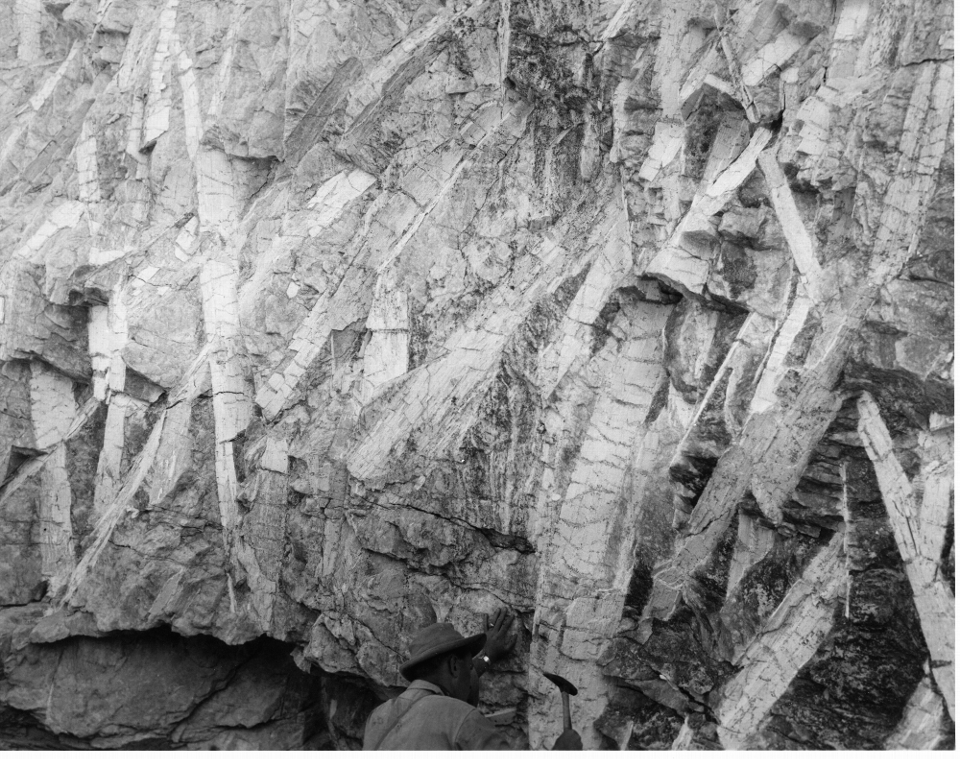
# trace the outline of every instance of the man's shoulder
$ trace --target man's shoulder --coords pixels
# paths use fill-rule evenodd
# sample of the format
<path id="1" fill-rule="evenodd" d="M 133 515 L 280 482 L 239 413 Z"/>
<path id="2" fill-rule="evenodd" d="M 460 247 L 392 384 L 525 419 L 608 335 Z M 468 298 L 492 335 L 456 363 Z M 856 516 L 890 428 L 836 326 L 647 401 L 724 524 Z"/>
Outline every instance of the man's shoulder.
<path id="1" fill-rule="evenodd" d="M 483 716 L 481 712 L 473 706 L 466 702 L 443 694 L 431 694 L 420 699 L 419 708 L 430 710 L 435 710 L 442 713 L 447 716 L 462 716 L 465 718 L 475 711 L 477 715 Z"/>
<path id="2" fill-rule="evenodd" d="M 424 695 L 411 687 L 399 697 L 383 704 L 374 711 L 373 715 L 389 718 L 396 711 L 405 711 L 410 719 L 419 722 L 427 718 L 443 725 L 445 729 L 455 731 L 467 721 L 473 722 L 477 720 L 486 721 L 486 717 L 475 707 L 466 702 L 441 693 L 431 692 Z M 407 698 L 415 702 L 408 706 L 403 703 Z"/>
<path id="3" fill-rule="evenodd" d="M 372 711 L 368 720 L 369 725 L 385 719 L 390 719 L 395 713 L 408 712 L 411 716 L 421 714 L 425 712 L 438 716 L 442 715 L 445 721 L 453 719 L 466 719 L 474 712 L 482 718 L 482 713 L 468 703 L 436 691 L 432 688 L 419 688 L 414 685 L 410 687 L 400 695 L 381 704 Z"/>
<path id="4" fill-rule="evenodd" d="M 434 708 L 440 708 L 446 711 L 467 714 L 475 708 L 466 702 L 444 694 L 439 687 L 428 681 L 415 680 L 397 700 L 402 701 L 406 699 L 414 700 Z"/>
<path id="5" fill-rule="evenodd" d="M 460 749 L 472 750 L 509 748 L 509 745 L 496 726 L 477 708 L 464 701 L 444 695 L 437 694 L 423 698 L 417 705 L 420 709 L 419 720 L 428 719 L 447 735 L 454 746 Z"/>
<path id="6" fill-rule="evenodd" d="M 380 704 L 372 710 L 368 718 L 368 721 L 385 714 L 391 711 L 394 707 L 396 702 L 396 698 L 392 698 Z"/>

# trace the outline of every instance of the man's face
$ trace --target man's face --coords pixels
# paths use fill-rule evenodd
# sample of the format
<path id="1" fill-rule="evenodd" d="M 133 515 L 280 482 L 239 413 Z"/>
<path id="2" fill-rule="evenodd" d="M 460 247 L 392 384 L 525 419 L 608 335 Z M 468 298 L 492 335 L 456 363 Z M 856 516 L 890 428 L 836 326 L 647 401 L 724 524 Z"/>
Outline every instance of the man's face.
<path id="1" fill-rule="evenodd" d="M 470 698 L 472 694 L 472 680 L 476 675 L 473 666 L 472 656 L 467 655 L 456 658 L 456 671 L 454 674 L 454 691 L 453 696 L 458 699 L 470 703 Z M 479 681 L 477 677 L 477 685 L 479 685 Z M 479 694 L 479 688 L 477 690 Z"/>
<path id="2" fill-rule="evenodd" d="M 480 688 L 479 675 L 476 670 L 475 667 L 471 666 L 470 691 L 467 701 L 469 704 L 476 707 L 479 703 Z"/>

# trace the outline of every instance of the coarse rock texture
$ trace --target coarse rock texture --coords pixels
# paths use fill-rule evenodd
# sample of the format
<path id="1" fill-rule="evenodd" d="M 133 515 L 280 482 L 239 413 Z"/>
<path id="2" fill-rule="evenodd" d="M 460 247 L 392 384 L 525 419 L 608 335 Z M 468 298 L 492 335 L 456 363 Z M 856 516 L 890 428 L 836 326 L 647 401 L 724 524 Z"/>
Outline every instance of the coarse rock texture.
<path id="1" fill-rule="evenodd" d="M 0 614 L 4 679 L 0 685 L 5 706 L 2 718 L 3 744 L 8 748 L 109 748 L 218 750 L 328 748 L 332 745 L 318 718 L 322 708 L 323 680 L 300 671 L 290 656 L 290 645 L 264 638 L 235 647 L 205 636 L 185 638 L 165 630 L 110 635 L 102 638 L 86 637 L 95 627 L 72 626 L 70 638 L 58 640 L 64 622 L 55 615 L 45 616 L 42 603 L 4 609 Z"/>
<path id="2" fill-rule="evenodd" d="M 503 604 L 518 612 L 516 651 L 484 677 L 481 702 L 519 747 L 548 747 L 560 731 L 560 697 L 541 673 L 552 670 L 579 685 L 572 716 L 587 748 L 946 748 L 954 746 L 953 263 L 953 12 L 947 0 L 474 0 L 1 0 L 0 78 L 0 746 L 81 748 L 357 748 L 369 710 L 404 686 L 398 672 L 411 632 L 437 619 L 473 634 Z"/>

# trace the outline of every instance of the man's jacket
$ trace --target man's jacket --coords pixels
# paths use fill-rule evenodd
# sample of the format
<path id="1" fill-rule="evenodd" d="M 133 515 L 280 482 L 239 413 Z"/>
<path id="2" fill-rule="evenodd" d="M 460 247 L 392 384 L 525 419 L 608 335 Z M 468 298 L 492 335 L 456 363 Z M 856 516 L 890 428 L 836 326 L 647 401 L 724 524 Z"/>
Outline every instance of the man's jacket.
<path id="1" fill-rule="evenodd" d="M 479 710 L 465 702 L 445 695 L 438 686 L 423 680 L 416 680 L 400 696 L 381 705 L 368 718 L 365 728 L 363 750 L 510 750 L 511 746 L 500 732 Z"/>

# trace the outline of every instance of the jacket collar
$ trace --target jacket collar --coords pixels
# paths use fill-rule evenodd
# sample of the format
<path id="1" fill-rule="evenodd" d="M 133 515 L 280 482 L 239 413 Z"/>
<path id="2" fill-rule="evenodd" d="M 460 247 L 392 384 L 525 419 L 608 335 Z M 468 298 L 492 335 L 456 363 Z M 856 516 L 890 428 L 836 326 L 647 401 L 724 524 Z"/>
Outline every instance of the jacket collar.
<path id="1" fill-rule="evenodd" d="M 425 680 L 417 679 L 408 686 L 408 690 L 413 689 L 419 689 L 428 691 L 438 695 L 447 695 L 441 687 L 435 684 Z"/>

